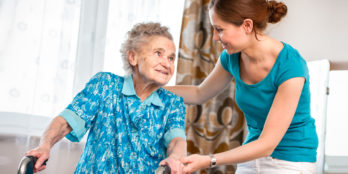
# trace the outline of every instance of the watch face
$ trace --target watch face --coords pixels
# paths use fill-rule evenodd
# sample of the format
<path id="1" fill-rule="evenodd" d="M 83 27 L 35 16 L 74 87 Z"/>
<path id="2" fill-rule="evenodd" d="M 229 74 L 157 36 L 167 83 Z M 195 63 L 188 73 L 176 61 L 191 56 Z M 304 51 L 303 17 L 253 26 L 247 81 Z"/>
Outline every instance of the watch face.
<path id="1" fill-rule="evenodd" d="M 216 166 L 216 159 L 212 154 L 211 158 L 211 162 L 210 167 L 212 168 Z"/>

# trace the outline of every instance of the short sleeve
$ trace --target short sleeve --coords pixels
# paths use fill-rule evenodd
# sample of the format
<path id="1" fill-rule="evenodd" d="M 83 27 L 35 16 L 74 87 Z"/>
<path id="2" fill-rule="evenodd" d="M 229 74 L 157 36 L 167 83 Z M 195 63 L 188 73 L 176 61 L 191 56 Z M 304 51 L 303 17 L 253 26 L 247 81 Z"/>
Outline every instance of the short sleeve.
<path id="1" fill-rule="evenodd" d="M 71 132 L 65 137 L 72 141 L 80 141 L 84 135 L 91 126 L 96 115 L 98 111 L 99 106 L 102 101 L 105 94 L 105 84 L 109 76 L 105 73 L 100 72 L 90 79 L 88 83 L 86 84 L 84 89 L 76 95 L 71 103 L 67 107 L 60 115 L 65 119 L 72 128 L 72 132 Z"/>
<path id="2" fill-rule="evenodd" d="M 170 111 L 165 129 L 164 139 L 165 141 L 164 143 L 167 148 L 173 138 L 180 137 L 186 139 L 185 132 L 185 107 L 184 102 L 182 98 L 176 96 Z"/>
<path id="3" fill-rule="evenodd" d="M 223 50 L 223 51 L 220 55 L 220 61 L 222 66 L 225 70 L 230 72 L 231 73 L 229 70 L 228 66 L 226 66 L 230 64 L 229 60 L 227 56 L 228 55 L 226 51 L 227 50 Z"/>
<path id="4" fill-rule="evenodd" d="M 278 86 L 280 85 L 287 80 L 297 77 L 304 77 L 306 81 L 307 81 L 309 77 L 307 64 L 305 60 L 297 53 L 296 52 L 294 53 L 288 54 L 288 55 L 281 63 L 279 69 L 278 76 L 276 80 L 276 85 Z"/>
<path id="5" fill-rule="evenodd" d="M 72 129 L 72 130 L 68 135 L 67 133 L 66 138 L 73 142 L 79 142 L 83 137 L 87 131 L 85 127 L 85 122 L 82 118 L 77 115 L 72 111 L 68 109 L 66 109 L 59 114 L 59 115 L 64 118 Z"/>
<path id="6" fill-rule="evenodd" d="M 235 53 L 230 55 L 224 50 L 220 55 L 220 62 L 223 68 L 227 71 L 233 76 L 237 75 L 236 74 L 235 70 L 236 72 L 238 69 L 237 65 L 238 66 L 239 66 L 238 64 L 239 54 L 241 53 Z"/>

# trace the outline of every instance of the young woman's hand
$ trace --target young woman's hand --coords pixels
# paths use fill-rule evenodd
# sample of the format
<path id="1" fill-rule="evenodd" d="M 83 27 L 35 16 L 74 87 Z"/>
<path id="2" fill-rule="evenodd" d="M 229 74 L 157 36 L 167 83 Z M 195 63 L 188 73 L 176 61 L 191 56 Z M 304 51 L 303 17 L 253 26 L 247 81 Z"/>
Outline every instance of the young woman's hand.
<path id="1" fill-rule="evenodd" d="M 207 155 L 203 155 L 195 154 L 181 159 L 181 161 L 184 165 L 183 172 L 186 173 L 191 173 L 200 169 L 207 168 L 211 165 L 210 164 L 211 157 Z"/>

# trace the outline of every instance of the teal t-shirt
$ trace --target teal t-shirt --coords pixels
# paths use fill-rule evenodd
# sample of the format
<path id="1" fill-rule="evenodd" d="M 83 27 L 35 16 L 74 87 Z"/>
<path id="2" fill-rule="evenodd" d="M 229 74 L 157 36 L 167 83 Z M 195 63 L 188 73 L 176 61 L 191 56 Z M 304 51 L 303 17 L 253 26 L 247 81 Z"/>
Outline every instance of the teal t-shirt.
<path id="1" fill-rule="evenodd" d="M 271 156 L 278 159 L 297 162 L 316 162 L 316 152 L 318 144 L 318 139 L 315 126 L 315 120 L 311 117 L 310 106 L 310 93 L 308 68 L 306 62 L 298 52 L 296 49 L 285 43 L 283 43 L 284 45 L 268 75 L 261 81 L 255 84 L 250 85 L 243 82 L 240 77 L 239 70 L 239 61 L 240 53 L 237 53 L 229 55 L 224 49 L 220 56 L 220 60 L 223 67 L 234 76 L 236 84 L 236 102 L 245 115 L 248 127 L 248 136 L 243 144 L 246 144 L 255 140 L 259 137 L 263 129 L 264 124 L 278 88 L 283 82 L 289 79 L 297 77 L 305 77 L 305 82 L 293 120 L 286 133 L 274 151 Z"/>

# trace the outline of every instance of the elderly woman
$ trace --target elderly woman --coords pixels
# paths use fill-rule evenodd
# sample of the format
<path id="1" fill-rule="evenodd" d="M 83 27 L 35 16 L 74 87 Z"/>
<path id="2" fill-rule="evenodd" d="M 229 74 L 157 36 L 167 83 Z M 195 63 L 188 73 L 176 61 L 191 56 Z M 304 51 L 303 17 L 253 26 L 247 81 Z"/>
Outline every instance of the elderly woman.
<path id="1" fill-rule="evenodd" d="M 128 38 L 122 46 L 121 51 L 125 69 L 129 73 L 124 78 L 111 73 L 101 72 L 92 77 L 83 90 L 77 94 L 70 105 L 53 120 L 43 135 L 39 146 L 26 154 L 38 157 L 34 172 L 41 171 L 47 167 L 42 163 L 49 158 L 50 150 L 54 144 L 65 136 L 72 141 L 79 141 L 89 129 L 87 141 L 84 151 L 74 173 L 154 173 L 159 164 L 168 164 L 175 173 L 180 173 L 182 165 L 178 159 L 186 155 L 185 126 L 185 110 L 183 99 L 160 87 L 168 83 L 174 72 L 175 48 L 172 37 L 167 28 L 157 23 L 142 23 L 134 26 L 132 30 L 128 32 Z"/>

